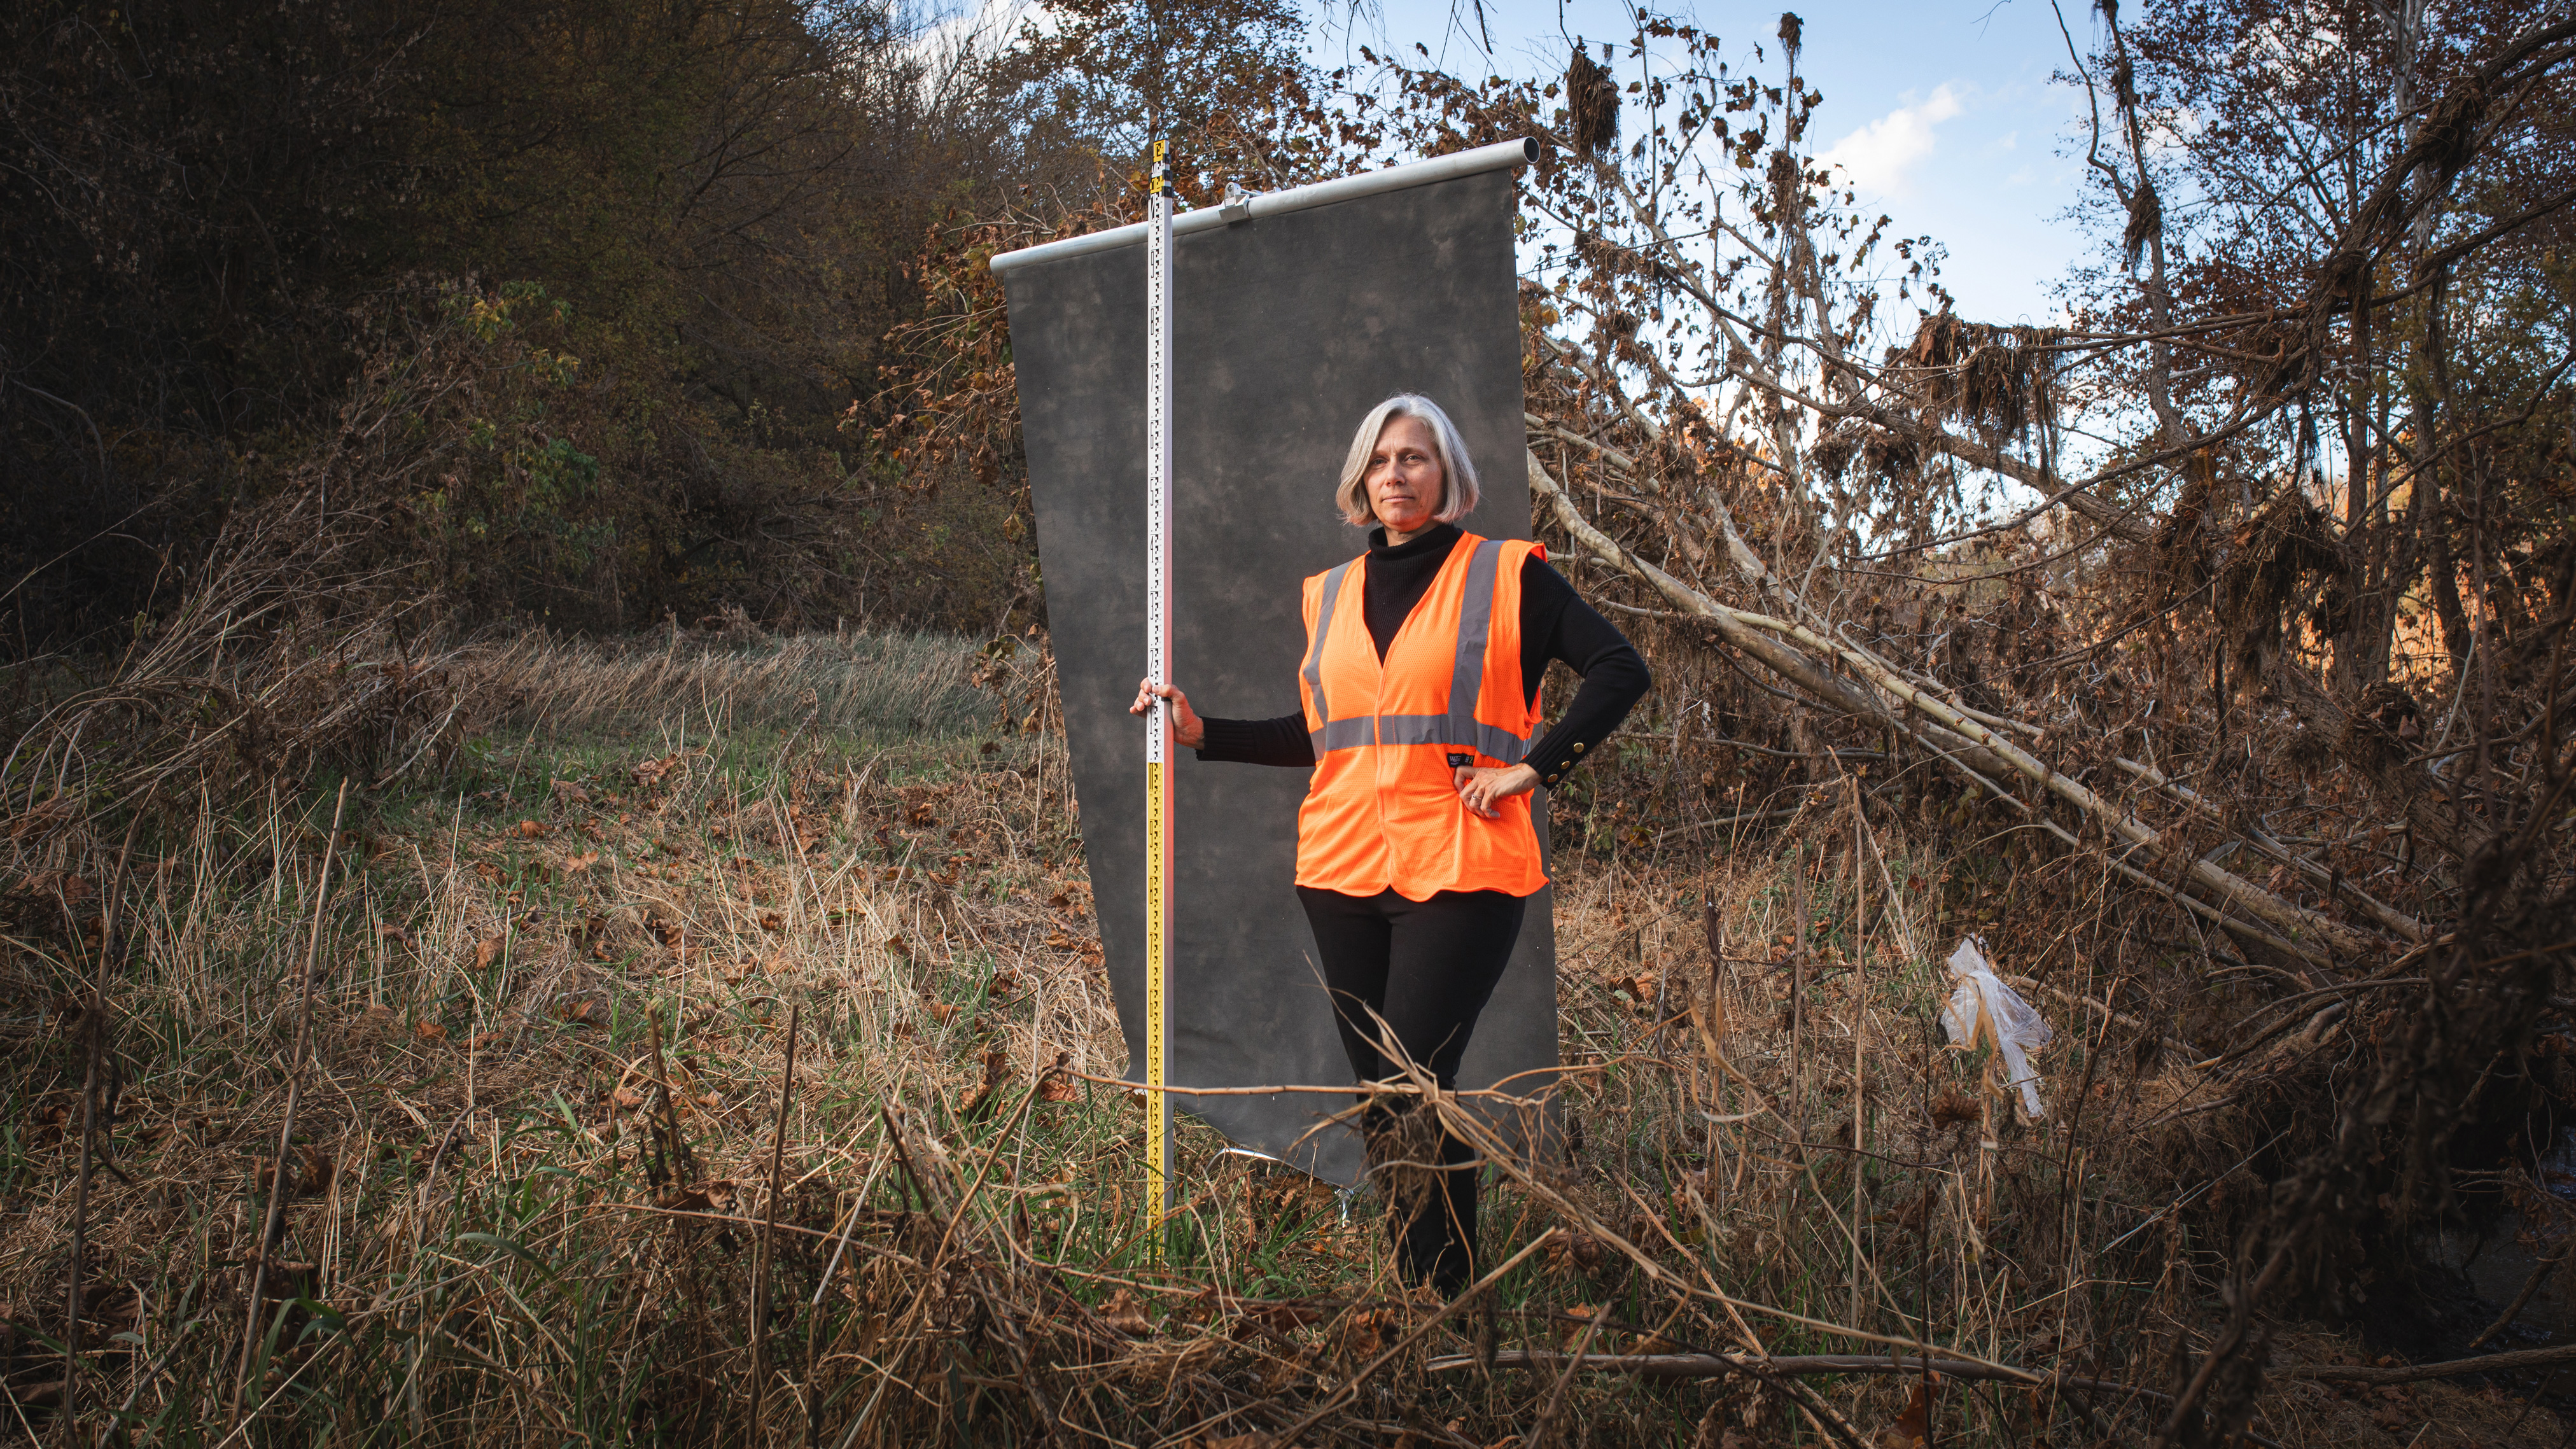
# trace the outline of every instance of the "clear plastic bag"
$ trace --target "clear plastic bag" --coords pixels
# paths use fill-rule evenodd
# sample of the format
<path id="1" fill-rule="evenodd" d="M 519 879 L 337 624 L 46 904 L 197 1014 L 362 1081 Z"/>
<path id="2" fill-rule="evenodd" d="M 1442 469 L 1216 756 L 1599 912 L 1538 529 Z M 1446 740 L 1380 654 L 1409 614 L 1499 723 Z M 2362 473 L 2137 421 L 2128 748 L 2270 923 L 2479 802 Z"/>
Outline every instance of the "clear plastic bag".
<path id="1" fill-rule="evenodd" d="M 2027 1118 L 2036 1122 L 2046 1115 L 2037 1089 L 2040 1079 L 2028 1058 L 2053 1040 L 2053 1031 L 2032 1007 L 1995 975 L 1977 936 L 1963 938 L 1946 963 L 1959 983 L 1940 1014 L 1953 1046 L 1968 1047 L 1982 1039 L 1993 1042 L 2006 1068 L 2008 1084 L 2019 1089 Z"/>

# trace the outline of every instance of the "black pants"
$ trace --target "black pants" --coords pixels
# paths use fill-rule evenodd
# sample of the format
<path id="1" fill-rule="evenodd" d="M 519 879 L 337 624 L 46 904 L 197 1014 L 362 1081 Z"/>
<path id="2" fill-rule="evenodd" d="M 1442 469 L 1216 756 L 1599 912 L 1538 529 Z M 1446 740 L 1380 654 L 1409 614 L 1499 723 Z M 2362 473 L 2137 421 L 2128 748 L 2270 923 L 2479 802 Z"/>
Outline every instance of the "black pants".
<path id="1" fill-rule="evenodd" d="M 1341 1039 L 1357 1080 L 1368 1082 L 1396 1076 L 1400 1069 L 1379 1051 L 1380 1017 L 1407 1059 L 1428 1069 L 1444 1089 L 1451 1089 L 1477 1019 L 1507 964 L 1524 919 L 1526 899 L 1494 891 L 1442 892 L 1426 902 L 1413 902 L 1390 890 L 1368 898 L 1301 886 L 1297 889 L 1315 936 Z M 1388 1161 L 1429 1161 L 1428 1148 L 1438 1153 L 1431 1189 L 1409 1201 L 1390 1191 L 1390 1220 L 1403 1277 L 1454 1294 L 1473 1281 L 1477 1218 L 1473 1150 L 1410 1109 L 1374 1109 L 1362 1119 L 1372 1167 Z"/>

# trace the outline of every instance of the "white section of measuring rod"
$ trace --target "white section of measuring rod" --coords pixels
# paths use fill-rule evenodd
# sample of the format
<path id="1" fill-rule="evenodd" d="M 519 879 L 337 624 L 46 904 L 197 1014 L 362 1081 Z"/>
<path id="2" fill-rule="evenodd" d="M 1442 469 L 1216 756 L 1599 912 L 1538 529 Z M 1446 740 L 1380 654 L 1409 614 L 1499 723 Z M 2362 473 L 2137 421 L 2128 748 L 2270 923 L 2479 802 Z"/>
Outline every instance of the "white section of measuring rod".
<path id="1" fill-rule="evenodd" d="M 1147 677 L 1158 685 L 1171 683 L 1172 598 L 1171 592 L 1172 464 L 1172 348 L 1173 216 L 1168 193 L 1149 198 L 1147 306 Z M 1162 764 L 1170 754 L 1173 713 L 1169 700 L 1157 699 L 1149 715 L 1146 757 L 1149 764 Z"/>
<path id="2" fill-rule="evenodd" d="M 1241 220 L 1250 220 L 1535 162 L 1539 147 L 1535 138 L 1525 138 L 1253 197 L 1243 202 L 1182 213 L 1171 222 L 1175 235 L 1186 235 Z M 1148 229 L 1143 222 L 998 254 L 989 263 L 995 273 L 1037 262 L 1057 260 L 1142 243 Z"/>

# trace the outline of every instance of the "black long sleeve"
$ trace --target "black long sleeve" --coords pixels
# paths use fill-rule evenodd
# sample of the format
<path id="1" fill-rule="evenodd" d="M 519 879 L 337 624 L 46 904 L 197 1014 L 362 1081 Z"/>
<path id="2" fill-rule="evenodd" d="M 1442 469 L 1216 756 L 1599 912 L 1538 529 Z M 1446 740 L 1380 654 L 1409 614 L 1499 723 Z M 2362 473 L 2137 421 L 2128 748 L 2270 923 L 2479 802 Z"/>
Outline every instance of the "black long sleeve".
<path id="1" fill-rule="evenodd" d="M 1651 687 L 1651 674 L 1641 655 L 1616 627 L 1579 597 L 1570 584 L 1543 561 L 1533 556 L 1522 570 L 1523 676 L 1534 703 L 1547 660 L 1560 660 L 1580 676 L 1581 684 L 1555 725 L 1547 729 L 1523 759 L 1552 787 L 1591 749 L 1609 736 Z M 1552 620 L 1539 614 L 1539 609 L 1552 609 Z"/>
<path id="2" fill-rule="evenodd" d="M 1311 738 L 1302 713 L 1267 719 L 1244 720 L 1203 717 L 1204 743 L 1196 752 L 1199 760 L 1238 762 L 1268 765 L 1311 767 L 1315 762 Z"/>
<path id="3" fill-rule="evenodd" d="M 1524 759 L 1551 786 L 1614 730 L 1652 684 L 1644 659 L 1612 624 L 1578 597 L 1569 582 L 1534 555 L 1523 567 L 1521 613 L 1522 677 L 1534 703 L 1547 662 L 1560 659 L 1583 680 L 1559 721 L 1544 733 Z M 1381 655 L 1461 535 L 1447 525 L 1389 549 L 1374 532 L 1365 592 L 1367 623 Z M 1203 718 L 1205 735 L 1199 759 L 1310 768 L 1316 761 L 1302 712 L 1261 720 Z"/>

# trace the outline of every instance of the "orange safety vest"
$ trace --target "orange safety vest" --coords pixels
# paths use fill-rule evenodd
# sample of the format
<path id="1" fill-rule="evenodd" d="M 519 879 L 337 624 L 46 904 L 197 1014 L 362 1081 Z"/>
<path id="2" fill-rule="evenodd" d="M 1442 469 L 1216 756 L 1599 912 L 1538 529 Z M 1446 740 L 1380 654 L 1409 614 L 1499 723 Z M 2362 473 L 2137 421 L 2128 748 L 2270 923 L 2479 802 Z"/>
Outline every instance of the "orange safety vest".
<path id="1" fill-rule="evenodd" d="M 1546 884 L 1531 816 L 1531 792 L 1503 801 L 1490 821 L 1469 811 L 1455 789 L 1452 760 L 1489 768 L 1519 764 L 1540 722 L 1522 680 L 1520 619 L 1522 564 L 1545 549 L 1535 542 L 1490 540 L 1463 534 L 1380 660 L 1364 618 L 1365 557 L 1304 580 L 1308 645 L 1300 675 L 1302 703 L 1317 762 L 1300 814 L 1296 883 L 1361 897 L 1391 888 L 1409 900 L 1427 900 L 1440 891 L 1494 890 L 1526 897 Z"/>

